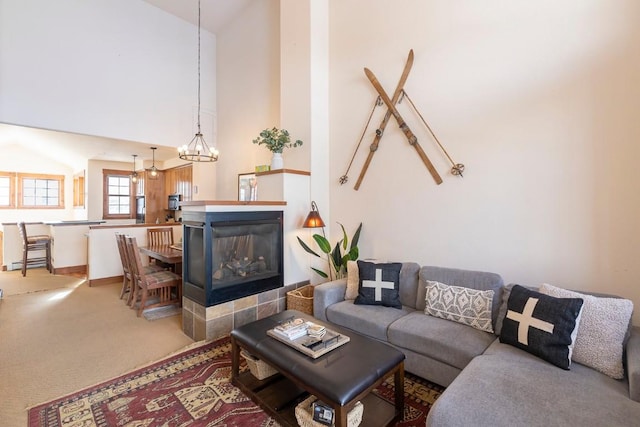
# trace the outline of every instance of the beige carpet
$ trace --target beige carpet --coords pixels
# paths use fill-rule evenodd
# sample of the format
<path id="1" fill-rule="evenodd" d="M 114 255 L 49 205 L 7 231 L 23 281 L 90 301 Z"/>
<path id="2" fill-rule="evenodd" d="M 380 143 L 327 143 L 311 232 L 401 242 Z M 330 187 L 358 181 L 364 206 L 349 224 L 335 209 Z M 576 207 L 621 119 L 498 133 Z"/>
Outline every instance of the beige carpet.
<path id="1" fill-rule="evenodd" d="M 38 268 L 36 269 L 28 269 L 27 276 L 22 277 L 20 270 L 9 271 L 0 273 L 0 289 L 3 289 L 4 296 L 23 294 L 63 288 L 74 288 L 85 282 L 83 278 L 65 276 L 61 275 L 52 275 L 44 268 Z"/>
<path id="2" fill-rule="evenodd" d="M 151 322 L 139 317 L 119 299 L 120 282 L 91 288 L 80 278 L 50 275 L 43 269 L 32 269 L 24 279 L 19 272 L 0 272 L 0 288 L 6 290 L 0 306 L 0 425 L 10 427 L 26 426 L 28 407 L 109 379 L 178 351 L 194 342 L 181 331 L 181 316 L 173 316 Z"/>

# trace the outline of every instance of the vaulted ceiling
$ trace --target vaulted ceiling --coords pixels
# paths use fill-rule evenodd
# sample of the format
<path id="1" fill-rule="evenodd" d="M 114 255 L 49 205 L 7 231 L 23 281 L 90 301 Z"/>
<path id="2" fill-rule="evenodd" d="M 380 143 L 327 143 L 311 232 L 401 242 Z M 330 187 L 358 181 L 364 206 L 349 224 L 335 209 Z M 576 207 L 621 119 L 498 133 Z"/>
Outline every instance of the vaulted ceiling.
<path id="1" fill-rule="evenodd" d="M 8 146 L 12 144 L 25 144 L 42 154 L 48 154 L 62 162 L 71 165 L 77 164 L 83 160 L 96 160 L 132 162 L 134 153 L 138 155 L 138 162 L 152 159 L 151 145 L 138 142 L 84 135 L 18 126 L 0 123 L 0 146 Z M 262 0 L 201 0 L 201 24 L 202 28 L 215 34 L 221 33 L 227 25 L 231 25 L 251 2 Z M 196 26 L 198 22 L 198 0 L 142 0 Z M 160 162 L 173 158 L 177 156 L 176 148 L 159 146 L 155 154 L 156 160 Z"/>

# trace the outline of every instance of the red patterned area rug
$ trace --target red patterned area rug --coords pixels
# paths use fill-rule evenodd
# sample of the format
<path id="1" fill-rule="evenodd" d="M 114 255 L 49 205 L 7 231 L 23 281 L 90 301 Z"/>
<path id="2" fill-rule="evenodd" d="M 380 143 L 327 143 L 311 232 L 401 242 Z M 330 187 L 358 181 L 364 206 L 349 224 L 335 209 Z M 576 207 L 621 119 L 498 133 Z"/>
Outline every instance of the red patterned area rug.
<path id="1" fill-rule="evenodd" d="M 279 425 L 235 387 L 230 384 L 231 362 L 231 346 L 228 336 L 211 343 L 185 351 L 164 360 L 87 389 L 29 409 L 29 427 L 75 427 L 86 426 L 109 427 L 114 426 L 137 427 L 165 426 L 169 427 L 258 426 L 270 427 Z M 405 380 L 405 420 L 395 425 L 405 427 L 425 425 L 426 415 L 431 405 L 444 389 L 407 373 Z M 388 381 L 373 392 L 393 403 L 393 382 Z M 247 369 L 243 362 L 242 370 Z"/>

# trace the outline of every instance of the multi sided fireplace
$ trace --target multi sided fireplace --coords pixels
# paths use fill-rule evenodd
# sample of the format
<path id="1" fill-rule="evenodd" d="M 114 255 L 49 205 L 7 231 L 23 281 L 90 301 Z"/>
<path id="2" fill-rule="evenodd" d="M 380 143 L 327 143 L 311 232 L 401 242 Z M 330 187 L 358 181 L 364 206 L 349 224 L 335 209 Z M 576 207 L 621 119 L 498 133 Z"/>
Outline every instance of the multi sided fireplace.
<path id="1" fill-rule="evenodd" d="M 206 307 L 260 293 L 283 286 L 283 211 L 256 211 L 252 212 L 183 212 L 183 284 L 184 296 Z"/>

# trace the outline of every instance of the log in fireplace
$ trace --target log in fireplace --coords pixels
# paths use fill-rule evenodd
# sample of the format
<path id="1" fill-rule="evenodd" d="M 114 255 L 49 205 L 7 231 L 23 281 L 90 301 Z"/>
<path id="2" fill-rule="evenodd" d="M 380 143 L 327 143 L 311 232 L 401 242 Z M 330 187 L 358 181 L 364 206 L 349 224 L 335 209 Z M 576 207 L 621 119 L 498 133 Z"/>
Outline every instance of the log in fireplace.
<path id="1" fill-rule="evenodd" d="M 183 212 L 183 291 L 184 296 L 206 307 L 260 293 L 283 286 L 283 211 L 256 211 L 252 212 Z"/>

